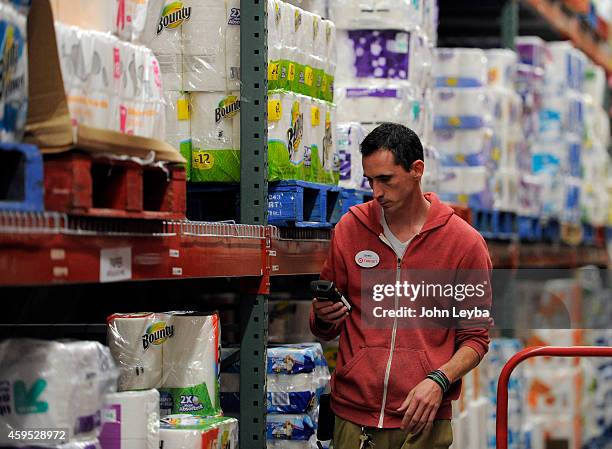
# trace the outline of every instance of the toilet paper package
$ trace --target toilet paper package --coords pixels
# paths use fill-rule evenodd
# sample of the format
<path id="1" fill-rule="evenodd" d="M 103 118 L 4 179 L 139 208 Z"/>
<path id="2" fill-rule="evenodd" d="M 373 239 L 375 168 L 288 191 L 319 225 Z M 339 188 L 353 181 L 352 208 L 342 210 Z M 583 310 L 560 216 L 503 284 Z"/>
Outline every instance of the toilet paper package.
<path id="1" fill-rule="evenodd" d="M 447 166 L 484 166 L 492 163 L 494 145 L 493 132 L 490 128 L 481 128 L 477 129 L 446 129 L 434 131 L 434 144 L 440 155 L 442 163 Z"/>
<path id="2" fill-rule="evenodd" d="M 227 0 L 226 11 L 226 21 L 225 40 L 226 38 L 225 53 L 226 70 L 227 82 L 226 89 L 230 91 L 240 91 L 240 0 Z"/>
<path id="3" fill-rule="evenodd" d="M 340 175 L 339 186 L 351 189 L 363 189 L 368 188 L 367 181 L 363 174 L 362 159 L 360 148 L 361 143 L 367 134 L 366 130 L 358 123 L 354 122 L 338 123 L 336 126 L 336 134 L 335 138 L 340 160 Z"/>
<path id="4" fill-rule="evenodd" d="M 546 70 L 546 81 L 548 85 L 558 87 L 562 89 L 567 88 L 582 91 L 584 79 L 584 73 L 586 65 L 586 56 L 569 42 L 548 42 L 547 49 L 551 57 L 552 66 L 557 70 Z"/>
<path id="5" fill-rule="evenodd" d="M 224 91 L 227 85 L 226 58 L 226 38 L 228 18 L 225 2 L 201 2 L 193 1 L 184 2 L 184 8 L 190 8 L 190 17 L 182 22 L 183 84 L 183 89 L 189 91 L 203 91 L 207 92 Z"/>
<path id="6" fill-rule="evenodd" d="M 423 17 L 423 1 L 395 0 L 336 0 L 328 3 L 330 18 L 339 29 L 387 29 L 412 30 L 422 25 Z"/>
<path id="7" fill-rule="evenodd" d="M 184 413 L 205 416 L 213 416 L 221 413 L 219 395 L 219 362 L 220 328 L 218 315 L 203 315 L 192 312 L 172 312 L 169 321 L 174 330 L 174 337 L 166 341 L 163 350 L 162 366 L 164 379 L 160 393 L 161 415 Z"/>
<path id="8" fill-rule="evenodd" d="M 230 417 L 218 417 L 204 418 L 196 416 L 186 415 L 171 415 L 162 419 L 160 426 L 160 447 L 167 449 L 238 449 L 238 420 Z"/>
<path id="9" fill-rule="evenodd" d="M 516 67 L 518 63 L 518 56 L 514 51 L 506 49 L 492 49 L 484 51 L 487 59 L 488 77 L 488 85 L 491 87 L 499 87 L 513 90 L 516 77 Z"/>
<path id="10" fill-rule="evenodd" d="M 519 36 L 516 40 L 516 45 L 519 61 L 523 64 L 540 68 L 545 69 L 550 62 L 550 54 L 545 41 L 539 37 L 535 36 Z"/>
<path id="11" fill-rule="evenodd" d="M 487 60 L 485 52 L 481 49 L 463 48 L 435 48 L 433 68 L 435 87 L 475 87 L 486 86 L 488 81 L 487 64 Z"/>
<path id="12" fill-rule="evenodd" d="M 482 193 L 487 187 L 488 172 L 485 167 L 479 166 L 477 167 L 444 167 L 441 169 L 440 186 L 440 196 L 442 200 L 453 203 L 483 209 L 490 209 L 492 204 L 482 204 L 482 199 L 477 195 Z"/>
<path id="13" fill-rule="evenodd" d="M 120 372 L 118 387 L 119 391 L 136 390 L 145 390 L 160 387 L 163 381 L 162 362 L 162 345 L 174 336 L 174 327 L 168 322 L 169 316 L 160 314 L 148 313 L 138 313 L 134 314 L 113 314 L 107 320 L 107 335 L 109 347 Z"/>
<path id="14" fill-rule="evenodd" d="M 272 374 L 292 374 L 307 373 L 315 371 L 316 366 L 324 359 L 321 345 L 317 343 L 307 343 L 303 344 L 298 344 L 277 346 L 269 347 L 267 355 L 267 373 Z"/>
<path id="15" fill-rule="evenodd" d="M 164 96 L 166 114 L 166 141 L 176 148 L 187 161 L 187 168 L 186 172 L 189 181 L 191 174 L 191 163 L 192 159 L 191 150 L 191 137 L 190 102 L 189 93 L 173 91 L 165 91 Z"/>
<path id="16" fill-rule="evenodd" d="M 237 182 L 240 178 L 239 134 L 240 130 L 240 99 L 238 93 L 212 92 L 192 92 L 190 96 L 191 102 L 191 123 L 192 157 L 191 180 L 197 182 Z"/>
<path id="17" fill-rule="evenodd" d="M 99 438 L 102 449 L 159 449 L 159 412 L 160 396 L 157 390 L 148 390 L 114 393 L 106 395 L 105 404 L 102 415 L 102 428 Z"/>
<path id="18" fill-rule="evenodd" d="M 311 417 L 307 414 L 268 414 L 266 421 L 266 436 L 268 440 L 281 440 L 308 441 L 315 434 L 315 425 Z"/>
<path id="19" fill-rule="evenodd" d="M 397 83 L 389 84 L 385 87 L 377 87 L 373 85 L 344 86 L 338 87 L 336 91 L 337 117 L 340 122 L 354 122 L 369 123 L 394 122 L 407 125 L 411 111 L 411 103 L 415 96 L 407 83 Z"/>
<path id="20" fill-rule="evenodd" d="M 491 102 L 489 93 L 486 89 L 474 88 L 470 89 L 464 88 L 439 88 L 434 90 L 433 99 L 435 115 L 434 122 L 434 129 L 477 129 L 486 126 L 491 120 L 490 112 L 491 108 Z"/>
<path id="21" fill-rule="evenodd" d="M 288 92 L 275 92 L 268 95 L 268 154 L 269 180 L 308 179 L 308 170 L 304 163 L 307 143 L 305 139 L 305 114 L 311 114 L 310 99 Z"/>
<path id="22" fill-rule="evenodd" d="M 19 12 L 9 4 L 0 4 L 0 36 L 2 44 L 2 54 L 4 55 L 3 66 L 2 100 L 0 102 L 0 120 L 1 128 L 0 141 L 5 142 L 21 142 L 27 117 L 28 99 L 28 68 L 27 45 L 27 16 Z"/>
<path id="23" fill-rule="evenodd" d="M 56 429 L 67 429 L 67 439 L 95 439 L 100 426 L 101 412 L 104 402 L 104 395 L 115 390 L 118 373 L 107 348 L 96 342 L 60 342 L 25 339 L 9 339 L 0 343 L 0 364 L 2 371 L 0 378 L 1 401 L 0 406 L 4 412 L 0 419 L 0 426 L 3 430 L 0 443 L 4 445 L 12 443 L 8 438 L 9 429 L 45 428 Z"/>

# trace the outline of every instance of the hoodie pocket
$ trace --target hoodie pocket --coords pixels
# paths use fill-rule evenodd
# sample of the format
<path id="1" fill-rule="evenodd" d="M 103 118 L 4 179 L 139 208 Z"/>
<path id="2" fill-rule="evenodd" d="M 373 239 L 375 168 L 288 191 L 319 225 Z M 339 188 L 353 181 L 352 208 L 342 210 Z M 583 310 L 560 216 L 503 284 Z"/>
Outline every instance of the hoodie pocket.
<path id="1" fill-rule="evenodd" d="M 395 348 L 393 357 L 388 385 L 387 395 L 386 408 L 390 410 L 397 410 L 413 388 L 426 378 L 426 375 L 432 370 L 424 352 L 425 351 L 401 348 Z"/>
<path id="2" fill-rule="evenodd" d="M 384 379 L 387 361 L 389 354 L 389 348 L 366 348 L 361 349 L 347 364 L 335 372 L 334 384 L 335 394 L 356 405 L 362 408 L 373 410 L 379 409 L 382 399 Z"/>

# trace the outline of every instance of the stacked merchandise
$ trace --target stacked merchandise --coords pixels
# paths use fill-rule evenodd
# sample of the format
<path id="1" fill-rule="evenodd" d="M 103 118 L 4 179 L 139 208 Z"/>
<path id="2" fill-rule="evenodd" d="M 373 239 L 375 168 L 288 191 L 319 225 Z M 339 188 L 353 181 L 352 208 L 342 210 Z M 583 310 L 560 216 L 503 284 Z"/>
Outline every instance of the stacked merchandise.
<path id="1" fill-rule="evenodd" d="M 360 150 L 360 146 L 367 134 L 367 130 L 359 123 L 355 122 L 350 123 L 344 122 L 336 125 L 336 145 L 340 160 L 340 177 L 339 186 L 350 189 L 365 189 L 369 188 L 367 179 L 364 176 Z"/>
<path id="2" fill-rule="evenodd" d="M 321 345 L 317 343 L 306 343 L 271 347 L 267 351 L 267 436 L 269 448 L 316 448 L 316 434 L 318 418 L 318 408 L 320 395 L 328 391 L 330 376 Z M 239 413 L 239 365 L 235 363 L 224 370 L 221 376 L 221 397 L 224 411 L 232 413 Z M 235 357 L 236 350 L 226 350 L 224 360 Z"/>
<path id="3" fill-rule="evenodd" d="M 114 314 L 108 318 L 108 339 L 111 352 L 119 368 L 119 393 L 108 396 L 105 423 L 101 437 L 102 449 L 133 447 L 157 448 L 162 446 L 167 449 L 236 448 L 238 435 L 237 419 L 221 417 L 219 394 L 219 344 L 220 338 L 219 317 L 215 315 L 206 315 L 195 312 L 168 312 L 156 313 Z M 147 423 L 148 432 L 143 432 L 140 422 Z"/>
<path id="4" fill-rule="evenodd" d="M 610 123 L 608 114 L 603 105 L 607 83 L 606 76 L 604 69 L 589 62 L 586 67 L 584 84 L 585 124 L 585 134 L 581 160 L 583 184 L 582 195 L 582 221 L 595 226 L 605 226 L 608 222 L 607 212 L 610 202 L 610 196 L 606 186 L 610 175 L 609 168 L 609 156 L 607 150 L 610 143 Z"/>
<path id="5" fill-rule="evenodd" d="M 66 447 L 99 448 L 98 438 L 106 395 L 113 396 L 116 389 L 118 373 L 108 348 L 96 342 L 85 341 L 62 342 L 21 339 L 9 339 L 0 343 L 0 410 L 1 446 L 18 444 L 20 438 L 11 437 L 12 430 L 44 429 L 59 431 L 52 438 Z"/>
<path id="6" fill-rule="evenodd" d="M 337 185 L 339 176 L 339 159 L 335 149 L 333 134 L 335 124 L 334 83 L 336 68 L 336 28 L 333 22 L 279 0 L 268 0 L 268 151 L 269 181 L 295 179 Z"/>
<path id="7" fill-rule="evenodd" d="M 491 189 L 488 185 L 492 162 L 501 163 L 501 155 L 495 162 L 492 157 L 493 130 L 492 101 L 487 89 L 488 75 L 487 58 L 485 52 L 479 49 L 447 48 L 438 48 L 435 53 L 434 76 L 436 88 L 433 93 L 434 127 L 434 145 L 440 153 L 441 161 L 440 198 L 445 201 L 478 209 L 491 209 L 494 203 Z M 500 113 L 499 126 L 501 127 L 504 119 Z M 506 79 L 505 74 L 499 76 L 502 80 Z M 499 83 L 507 84 L 507 80 Z"/>
<path id="8" fill-rule="evenodd" d="M 518 39 L 518 45 L 521 62 L 544 68 L 544 76 L 537 139 L 532 146 L 533 172 L 542 182 L 542 215 L 546 218 L 555 218 L 564 222 L 576 224 L 580 222 L 581 174 L 581 158 L 585 128 L 585 106 L 582 91 L 586 57 L 568 42 L 554 42 L 546 44 L 538 38 L 523 37 Z"/>
<path id="9" fill-rule="evenodd" d="M 56 26 L 57 44 L 61 69 L 71 118 L 74 125 L 81 125 L 163 140 L 165 136 L 165 114 L 159 63 L 151 50 L 143 46 L 122 41 L 109 33 L 87 30 L 57 22 Z"/>
<path id="10" fill-rule="evenodd" d="M 13 1 L 3 0 L 0 4 L 0 19 L 3 62 L 2 69 L 2 83 L 0 95 L 0 142 L 18 142 L 22 140 L 27 115 L 28 103 L 27 21 L 27 16 L 29 1 Z"/>
<path id="11" fill-rule="evenodd" d="M 288 3 L 301 8 L 306 11 L 308 11 L 323 17 L 327 17 L 327 0 L 288 0 Z"/>
<path id="12" fill-rule="evenodd" d="M 522 349 L 522 344 L 516 339 L 492 339 L 490 344 L 489 351 L 478 367 L 466 375 L 463 380 L 463 386 L 460 398 L 453 403 L 453 429 L 454 439 L 452 447 L 458 449 L 466 448 L 481 449 L 494 449 L 496 445 L 495 425 L 496 421 L 497 384 L 502 368 L 513 355 Z M 511 376 L 508 388 L 509 393 L 508 424 L 508 448 L 523 448 L 521 441 L 521 427 L 523 420 L 524 380 L 522 371 L 519 367 Z"/>
<path id="13" fill-rule="evenodd" d="M 329 3 L 330 16 L 338 28 L 338 61 L 343 62 L 338 67 L 336 77 L 337 81 L 336 100 L 338 108 L 339 132 L 346 134 L 351 129 L 357 129 L 355 123 L 360 123 L 369 132 L 382 122 L 393 122 L 403 124 L 416 132 L 431 159 L 431 178 L 435 175 L 436 152 L 433 148 L 432 89 L 431 77 L 432 55 L 437 35 L 437 3 L 432 1 L 423 2 L 412 2 L 400 0 L 370 1 L 342 0 Z M 358 145 L 351 144 L 350 165 L 355 166 L 354 160 L 359 162 Z M 359 172 L 347 179 L 352 187 L 359 187 L 361 182 Z M 364 131 L 358 129 L 357 136 Z"/>
<path id="14" fill-rule="evenodd" d="M 167 141 L 180 150 L 188 162 L 188 177 L 195 181 L 235 181 L 239 180 L 240 82 L 240 0 L 216 0 L 175 2 L 171 0 L 150 0 L 140 7 L 141 22 L 145 23 L 140 39 L 153 50 L 159 61 L 166 108 Z"/>

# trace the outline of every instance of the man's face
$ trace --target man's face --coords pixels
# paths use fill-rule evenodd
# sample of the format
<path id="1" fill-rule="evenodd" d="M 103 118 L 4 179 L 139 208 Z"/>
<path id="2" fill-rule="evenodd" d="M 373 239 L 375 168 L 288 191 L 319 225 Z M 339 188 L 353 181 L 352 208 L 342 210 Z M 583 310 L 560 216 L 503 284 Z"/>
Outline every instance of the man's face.
<path id="1" fill-rule="evenodd" d="M 411 171 L 406 171 L 402 165 L 396 164 L 393 153 L 385 149 L 380 149 L 375 152 L 367 156 L 362 159 L 364 174 L 368 180 L 373 191 L 374 199 L 379 202 L 385 211 L 391 212 L 403 207 L 407 201 L 418 187 L 422 173 L 423 165 L 423 161 L 414 161 Z"/>

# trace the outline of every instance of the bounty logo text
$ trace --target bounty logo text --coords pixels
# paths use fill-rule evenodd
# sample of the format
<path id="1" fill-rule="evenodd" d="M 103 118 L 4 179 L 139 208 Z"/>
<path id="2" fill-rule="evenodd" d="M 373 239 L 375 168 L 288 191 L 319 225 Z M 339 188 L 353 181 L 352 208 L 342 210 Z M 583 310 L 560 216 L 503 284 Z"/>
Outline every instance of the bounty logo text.
<path id="1" fill-rule="evenodd" d="M 165 28 L 176 28 L 189 19 L 191 15 L 191 7 L 184 7 L 182 2 L 173 2 L 164 7 L 160 19 L 157 29 L 158 36 Z"/>
<path id="2" fill-rule="evenodd" d="M 159 345 L 163 344 L 166 340 L 174 336 L 174 325 L 167 326 L 164 321 L 155 323 L 148 327 L 145 333 L 142 337 L 143 350 L 147 350 L 151 344 L 155 345 Z"/>

